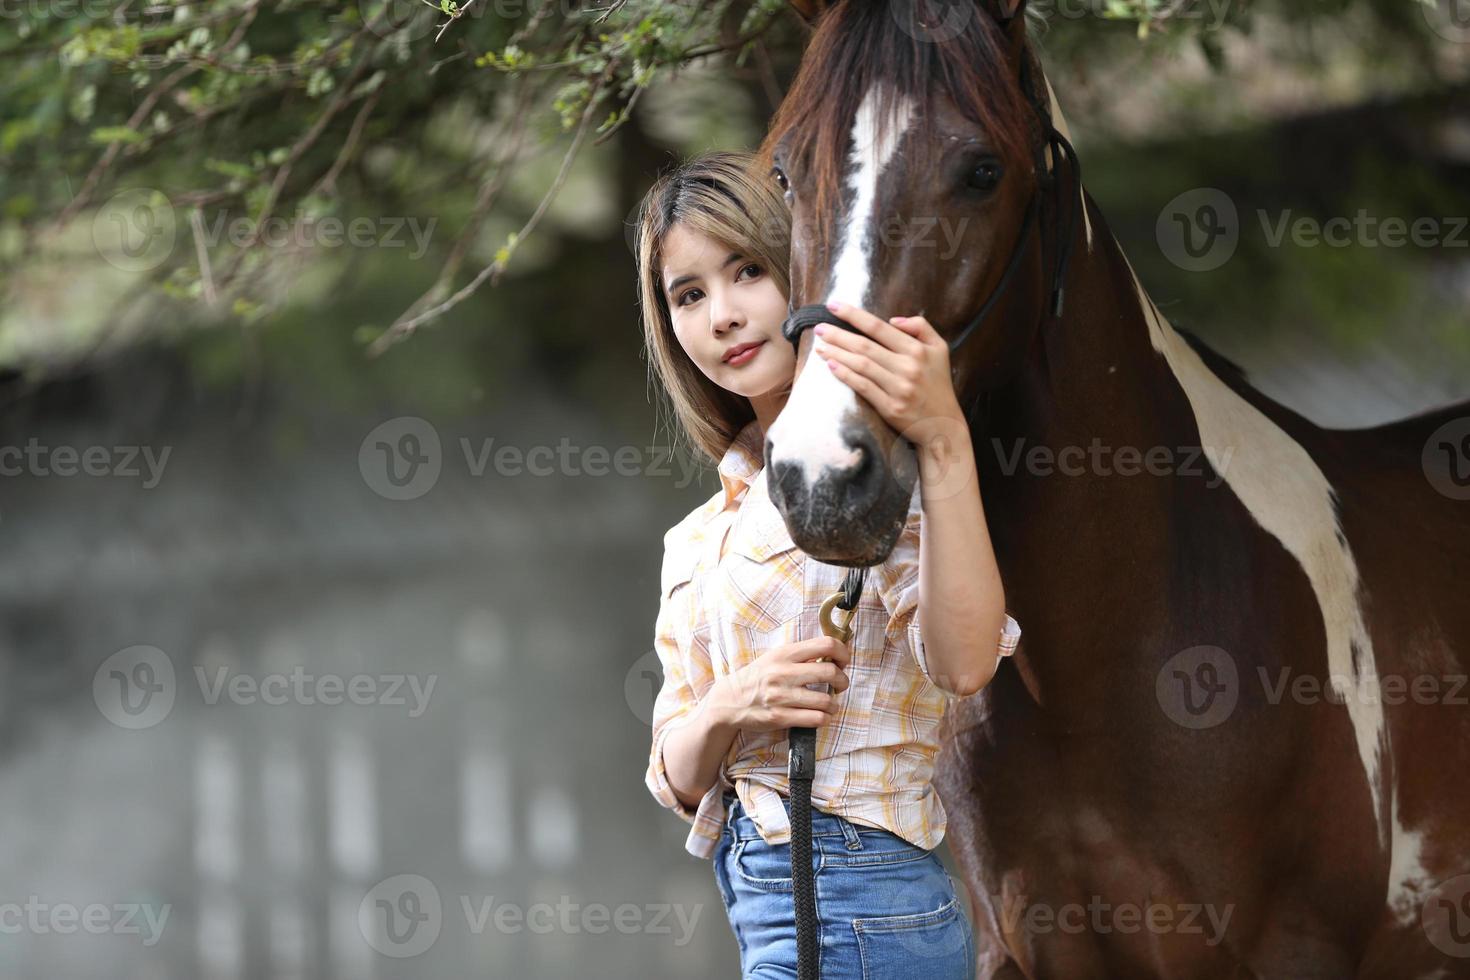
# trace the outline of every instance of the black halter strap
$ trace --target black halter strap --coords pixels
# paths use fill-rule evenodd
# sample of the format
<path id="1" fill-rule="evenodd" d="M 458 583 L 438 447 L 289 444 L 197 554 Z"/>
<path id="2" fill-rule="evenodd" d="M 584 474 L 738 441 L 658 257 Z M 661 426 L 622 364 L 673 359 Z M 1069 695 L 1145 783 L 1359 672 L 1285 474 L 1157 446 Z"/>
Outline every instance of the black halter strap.
<path id="1" fill-rule="evenodd" d="M 1070 201 L 1065 234 L 1058 226 L 1056 261 L 1046 314 L 1053 319 L 1061 317 L 1064 303 L 1064 285 L 1075 233 L 1077 213 L 1083 205 L 1080 199 L 1080 164 L 1069 141 L 1048 120 L 1046 145 L 1052 148 L 1052 173 L 1038 172 L 1038 184 L 1028 203 L 1025 217 L 1006 267 L 998 283 L 972 320 L 948 341 L 950 352 L 954 354 L 984 321 L 1010 285 L 1022 262 L 1036 219 L 1043 187 L 1057 190 L 1065 185 L 1059 178 L 1064 164 L 1070 171 L 1070 180 L 1064 183 L 1079 190 L 1067 196 L 1078 199 Z M 782 324 L 782 336 L 799 348 L 801 333 L 819 323 L 831 323 L 858 333 L 855 327 L 838 317 L 821 304 L 812 304 L 793 310 Z M 1058 193 L 1054 213 L 1060 218 L 1063 194 Z"/>

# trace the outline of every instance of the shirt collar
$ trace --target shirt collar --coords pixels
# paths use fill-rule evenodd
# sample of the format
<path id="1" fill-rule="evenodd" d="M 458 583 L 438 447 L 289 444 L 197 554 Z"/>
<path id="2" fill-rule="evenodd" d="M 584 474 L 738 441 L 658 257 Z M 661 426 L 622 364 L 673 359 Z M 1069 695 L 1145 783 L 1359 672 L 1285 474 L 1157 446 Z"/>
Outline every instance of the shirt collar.
<path id="1" fill-rule="evenodd" d="M 753 419 L 742 428 L 716 467 L 724 490 L 726 505 L 738 499 L 752 483 L 764 465 L 763 454 L 763 437 L 758 421 Z"/>

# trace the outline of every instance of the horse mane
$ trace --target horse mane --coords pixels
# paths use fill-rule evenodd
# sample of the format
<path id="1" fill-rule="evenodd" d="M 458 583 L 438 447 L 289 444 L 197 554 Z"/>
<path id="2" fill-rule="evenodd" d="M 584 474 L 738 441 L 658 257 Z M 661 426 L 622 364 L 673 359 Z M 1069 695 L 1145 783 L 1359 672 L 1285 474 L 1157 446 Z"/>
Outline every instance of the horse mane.
<path id="1" fill-rule="evenodd" d="M 894 4 L 853 1 L 829 7 L 823 14 L 785 99 L 778 109 L 755 158 L 762 169 L 770 169 L 777 144 L 784 141 L 789 159 L 800 163 L 816 192 L 812 207 L 816 245 L 825 253 L 833 217 L 840 212 L 842 180 L 850 126 L 862 101 L 871 90 L 877 98 L 878 140 L 883 140 L 899 102 L 911 98 L 919 105 L 917 138 L 908 144 L 917 156 L 936 150 L 932 105 L 936 93 L 945 95 L 961 114 L 983 129 L 995 150 L 1007 159 L 1026 159 L 1033 140 L 1034 119 L 1007 54 L 1008 39 L 1000 26 L 981 3 L 956 7 L 928 0 Z M 965 11 L 966 23 L 953 37 L 933 36 L 915 23 L 944 24 L 957 8 Z"/>

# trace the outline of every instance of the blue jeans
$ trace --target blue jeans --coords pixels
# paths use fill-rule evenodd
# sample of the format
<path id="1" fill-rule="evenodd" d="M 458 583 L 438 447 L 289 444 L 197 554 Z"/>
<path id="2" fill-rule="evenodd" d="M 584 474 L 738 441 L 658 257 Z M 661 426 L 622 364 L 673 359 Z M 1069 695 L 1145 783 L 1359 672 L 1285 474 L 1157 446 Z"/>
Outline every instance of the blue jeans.
<path id="1" fill-rule="evenodd" d="M 813 808 L 812 854 L 819 933 L 819 967 L 822 980 L 886 980 L 917 976 L 930 980 L 973 980 L 975 952 L 971 922 L 958 900 L 954 884 L 937 855 L 885 830 L 863 826 Z M 717 881 L 740 951 L 743 978 L 795 978 L 797 959 L 789 844 L 769 845 L 761 837 L 733 791 L 725 791 L 726 825 L 713 861 Z M 789 817 L 790 800 L 782 797 Z"/>

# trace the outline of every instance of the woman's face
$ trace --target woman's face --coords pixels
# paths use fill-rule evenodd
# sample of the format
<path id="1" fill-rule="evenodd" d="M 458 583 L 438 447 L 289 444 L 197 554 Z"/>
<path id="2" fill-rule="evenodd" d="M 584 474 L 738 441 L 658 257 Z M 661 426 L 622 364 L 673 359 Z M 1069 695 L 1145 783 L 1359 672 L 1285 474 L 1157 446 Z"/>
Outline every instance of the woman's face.
<path id="1" fill-rule="evenodd" d="M 753 399 L 787 388 L 795 375 L 795 349 L 779 332 L 787 313 L 788 300 L 759 261 L 737 254 L 710 238 L 676 222 L 665 237 L 662 282 L 676 337 L 688 355 L 707 377 L 725 389 Z M 753 344 L 759 346 L 737 357 L 740 347 Z"/>

